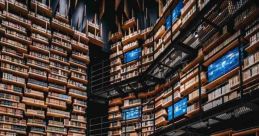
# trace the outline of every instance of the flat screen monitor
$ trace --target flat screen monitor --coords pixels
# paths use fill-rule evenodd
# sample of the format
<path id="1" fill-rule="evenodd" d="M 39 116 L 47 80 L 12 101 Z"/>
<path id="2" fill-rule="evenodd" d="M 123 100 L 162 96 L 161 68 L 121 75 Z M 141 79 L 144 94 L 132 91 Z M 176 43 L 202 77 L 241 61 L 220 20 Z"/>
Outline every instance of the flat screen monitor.
<path id="1" fill-rule="evenodd" d="M 239 49 L 237 48 L 235 48 L 229 51 L 224 55 L 220 58 L 218 59 L 208 66 L 208 81 L 211 82 L 223 75 L 230 71 L 239 66 Z"/>
<path id="2" fill-rule="evenodd" d="M 141 56 L 141 48 L 138 48 L 134 49 L 125 53 L 124 56 L 124 63 L 127 63 L 135 60 L 139 60 Z"/>
<path id="3" fill-rule="evenodd" d="M 123 115 L 123 119 L 125 120 L 129 120 L 139 118 L 141 115 L 141 108 L 139 107 L 134 107 L 132 108 L 126 109 L 122 111 Z"/>
<path id="4" fill-rule="evenodd" d="M 179 18 L 181 14 L 181 10 L 183 7 L 183 0 L 179 0 L 179 1 L 176 6 L 172 11 L 172 23 L 174 23 L 177 19 L 178 18 Z"/>
<path id="5" fill-rule="evenodd" d="M 187 111 L 187 97 L 184 98 L 176 103 L 174 105 L 174 118 L 176 118 L 180 116 L 185 114 Z M 168 110 L 168 119 L 169 121 L 173 119 L 173 111 L 172 113 L 173 106 L 169 106 L 171 107 L 168 107 L 167 112 Z"/>
<path id="6" fill-rule="evenodd" d="M 172 25 L 171 16 L 168 16 L 166 19 L 165 26 L 166 30 L 168 30 L 171 26 Z"/>

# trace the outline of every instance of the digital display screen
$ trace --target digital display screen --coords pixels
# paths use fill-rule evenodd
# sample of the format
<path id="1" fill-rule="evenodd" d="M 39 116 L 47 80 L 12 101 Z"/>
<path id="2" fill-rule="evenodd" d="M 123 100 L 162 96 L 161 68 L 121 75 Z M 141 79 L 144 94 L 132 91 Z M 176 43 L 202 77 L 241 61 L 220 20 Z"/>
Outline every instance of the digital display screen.
<path id="1" fill-rule="evenodd" d="M 171 20 L 171 16 L 169 16 L 166 18 L 165 27 L 167 31 L 171 26 L 172 24 Z"/>
<path id="2" fill-rule="evenodd" d="M 183 0 L 179 0 L 178 4 L 176 6 L 172 11 L 172 23 L 174 23 L 177 19 L 179 16 L 180 18 L 181 12 L 182 7 L 183 9 Z"/>
<path id="3" fill-rule="evenodd" d="M 234 48 L 233 50 L 227 52 L 225 55 L 218 59 L 208 66 L 208 81 L 211 82 L 223 75 L 232 70 L 238 66 L 239 66 L 239 52 L 238 48 Z"/>
<path id="4" fill-rule="evenodd" d="M 132 50 L 124 54 L 124 63 L 127 63 L 135 60 L 139 60 L 141 56 L 141 48 L 137 48 L 137 49 Z"/>
<path id="5" fill-rule="evenodd" d="M 176 118 L 180 116 L 185 114 L 187 111 L 187 97 L 185 97 L 185 98 L 181 100 L 174 104 L 174 118 Z M 173 119 L 173 115 L 172 115 L 173 113 L 172 112 L 173 106 L 169 106 L 171 107 L 168 107 L 167 112 L 168 110 L 168 119 L 169 121 Z"/>
<path id="6" fill-rule="evenodd" d="M 166 18 L 165 27 L 167 31 L 177 19 L 178 18 L 179 18 L 181 14 L 181 10 L 183 7 L 183 0 L 179 0 L 179 1 L 175 7 L 172 11 L 170 15 Z"/>
<path id="7" fill-rule="evenodd" d="M 122 111 L 123 115 L 123 119 L 126 120 L 135 119 L 140 117 L 141 115 L 141 108 L 139 107 L 136 107 L 132 108 L 126 109 Z"/>

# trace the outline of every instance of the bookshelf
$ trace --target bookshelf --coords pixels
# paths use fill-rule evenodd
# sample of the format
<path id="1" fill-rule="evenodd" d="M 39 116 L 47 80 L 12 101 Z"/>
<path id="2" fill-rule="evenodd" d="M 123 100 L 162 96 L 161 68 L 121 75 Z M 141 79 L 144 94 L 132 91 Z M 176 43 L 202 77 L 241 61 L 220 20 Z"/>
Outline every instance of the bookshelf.
<path id="1" fill-rule="evenodd" d="M 1 96 L 0 113 L 1 117 L 0 122 L 0 131 L 1 135 L 26 135 L 33 136 L 56 135 L 85 135 L 87 128 L 87 117 L 85 117 L 87 106 L 87 87 L 88 82 L 87 75 L 87 66 L 90 62 L 88 43 L 89 40 L 86 34 L 73 29 L 70 25 L 67 15 L 60 14 L 58 11 L 54 17 L 50 6 L 36 0 L 32 0 L 29 6 L 26 4 L 11 0 L 6 1 L 0 1 L 1 15 L 1 32 L 2 36 L 0 42 L 1 46 L 0 50 L 1 62 L 1 77 L 0 92 Z"/>
<path id="2" fill-rule="evenodd" d="M 140 70 L 144 67 L 145 63 L 143 61 L 150 56 L 154 59 L 166 60 L 162 55 L 166 55 L 164 52 L 175 55 L 174 59 L 178 58 L 175 52 L 166 50 L 174 44 L 181 41 L 185 45 L 195 48 L 197 54 L 193 57 L 186 59 L 186 62 L 182 62 L 181 66 L 174 69 L 178 76 L 174 82 L 170 82 L 167 78 L 165 83 L 159 84 L 154 88 L 144 88 L 152 91 L 143 90 L 136 95 L 143 101 L 142 116 L 153 114 L 155 123 L 151 125 L 157 132 L 154 134 L 159 136 L 161 131 L 174 130 L 172 126 L 176 126 L 181 123 L 191 121 L 196 118 L 202 113 L 208 113 L 229 103 L 240 100 L 244 95 L 248 95 L 258 88 L 258 19 L 256 19 L 258 10 L 252 1 L 244 1 L 239 4 L 223 1 L 218 8 L 219 10 L 217 14 L 213 12 L 217 6 L 211 5 L 212 1 L 201 1 L 197 3 L 192 1 L 183 1 L 183 7 L 181 10 L 181 15 L 171 24 L 169 28 L 165 27 L 166 18 L 174 7 L 175 3 L 171 1 L 166 2 L 164 9 L 159 19 L 151 30 L 150 35 L 144 38 L 144 42 L 135 44 L 136 39 L 142 39 L 137 35 L 143 31 L 134 30 L 128 29 L 138 25 L 137 18 L 130 19 L 122 24 L 123 35 L 120 44 L 112 44 L 111 51 L 110 60 L 114 59 L 111 64 L 111 76 L 115 75 L 119 73 L 123 75 L 133 71 Z M 237 60 L 241 62 L 237 66 L 211 81 L 208 75 L 210 66 L 229 52 L 237 48 L 241 56 Z M 170 121 L 168 119 L 168 107 L 178 102 L 183 98 L 187 98 L 187 104 L 186 113 Z M 124 64 L 118 61 L 118 60 L 123 58 L 122 54 L 139 46 L 142 48 L 142 60 L 140 65 L 136 62 L 131 62 Z M 217 136 L 244 135 L 249 134 L 249 130 L 243 130 L 239 132 L 234 130 L 227 130 L 217 133 L 210 134 Z M 203 19 L 196 28 L 191 27 L 193 22 L 201 13 L 207 20 Z M 132 133 L 141 129 L 142 134 L 148 130 L 141 125 L 134 127 L 132 125 L 128 128 Z M 112 42 L 120 38 L 114 35 L 109 38 Z M 250 134 L 258 135 L 257 129 L 252 129 Z M 233 26 L 226 25 L 233 18 Z M 186 28 L 193 28 L 191 31 L 183 32 Z M 210 25 L 210 21 L 216 24 L 216 26 Z M 111 77 L 111 83 L 113 85 L 114 77 Z M 128 79 L 122 76 L 121 81 Z M 148 96 L 151 100 L 145 103 Z M 130 34 L 123 32 L 128 30 L 131 32 Z M 209 5 L 213 8 L 206 9 Z M 126 109 L 123 106 L 117 108 Z M 138 76 L 138 74 L 131 74 L 134 76 Z M 117 60 L 114 56 L 119 56 Z M 157 65 L 163 65 L 157 62 Z M 121 66 L 116 69 L 117 65 Z M 171 55 L 166 56 L 171 58 Z"/>

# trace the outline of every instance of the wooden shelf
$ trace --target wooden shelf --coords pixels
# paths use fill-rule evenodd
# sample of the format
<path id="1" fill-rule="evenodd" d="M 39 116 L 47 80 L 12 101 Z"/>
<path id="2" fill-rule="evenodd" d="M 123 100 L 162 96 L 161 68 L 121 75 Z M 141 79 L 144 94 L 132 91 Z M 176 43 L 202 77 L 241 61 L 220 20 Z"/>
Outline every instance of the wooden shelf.
<path id="1" fill-rule="evenodd" d="M 199 99 L 199 95 L 193 98 L 188 100 L 188 104 L 193 104 L 193 103 L 198 101 Z M 204 93 L 202 94 L 201 95 L 201 99 L 203 99 L 207 97 L 207 95 L 208 94 Z"/>
<path id="2" fill-rule="evenodd" d="M 27 37 L 25 37 L 29 39 L 26 39 L 22 38 L 17 35 L 14 35 L 6 32 L 5 35 L 6 37 L 11 39 L 22 43 L 28 45 L 32 43 L 31 38 Z"/>
<path id="3" fill-rule="evenodd" d="M 74 35 L 74 30 L 67 24 L 66 23 L 67 26 L 61 24 L 65 24 L 55 19 L 53 20 L 52 20 L 51 24 L 51 28 L 56 29 L 54 30 L 58 30 L 71 35 Z"/>
<path id="4" fill-rule="evenodd" d="M 44 92 L 48 92 L 49 89 L 47 87 L 43 87 L 43 86 L 31 83 L 28 82 L 27 84 L 27 88 L 28 87 L 32 89 L 33 89 Z"/>
<path id="5" fill-rule="evenodd" d="M 90 62 L 90 59 L 88 55 L 82 55 L 82 56 L 75 54 L 72 53 L 72 58 L 79 60 L 87 64 L 91 63 Z"/>
<path id="6" fill-rule="evenodd" d="M 37 33 L 48 38 L 51 38 L 52 36 L 50 31 L 47 31 L 49 30 L 45 28 L 45 30 L 41 30 L 33 26 L 32 26 L 31 30 L 33 33 Z"/>
<path id="7" fill-rule="evenodd" d="M 180 90 L 181 95 L 186 96 L 187 95 L 196 89 L 199 85 L 199 81 L 198 80 L 196 81 L 191 85 L 183 90 Z M 204 72 L 204 76 L 201 76 L 201 84 L 205 84 L 203 83 L 207 82 L 206 76 Z"/>
<path id="8" fill-rule="evenodd" d="M 89 52 L 89 50 L 88 46 L 79 42 L 71 42 L 72 46 L 72 50 L 73 49 L 84 52 L 85 53 Z"/>
<path id="9" fill-rule="evenodd" d="M 117 33 L 111 34 L 110 38 L 109 36 L 109 41 L 111 42 L 115 42 L 119 40 L 123 37 L 122 32 L 115 32 Z"/>
<path id="10" fill-rule="evenodd" d="M 41 13 L 49 17 L 53 16 L 52 15 L 52 11 L 50 7 L 51 6 L 44 5 L 46 4 L 41 3 L 36 0 L 32 0 L 31 3 L 31 8 L 36 11 Z"/>
<path id="11" fill-rule="evenodd" d="M 185 3 L 183 9 L 182 8 L 181 13 L 182 11 L 181 16 L 185 16 L 190 10 L 193 6 L 196 6 L 196 4 L 195 0 L 189 0 L 189 1 Z M 185 6 L 188 4 L 188 7 Z M 184 8 L 184 12 L 183 10 Z"/>
<path id="12" fill-rule="evenodd" d="M 43 27 L 44 28 L 50 28 L 50 23 L 49 19 L 45 19 L 39 18 L 42 16 L 40 15 L 39 15 L 33 12 L 29 12 L 28 17 L 32 22 L 33 23 Z"/>
<path id="13" fill-rule="evenodd" d="M 203 53 L 206 54 L 214 48 L 220 44 L 224 42 L 222 41 L 224 41 L 228 38 L 230 37 L 230 33 L 228 32 L 225 33 L 221 35 L 216 39 L 211 42 L 203 48 Z"/>
<path id="14" fill-rule="evenodd" d="M 42 80 L 46 81 L 47 79 L 47 75 L 41 75 L 36 73 L 30 72 L 28 72 L 30 78 L 31 77 L 35 79 Z"/>
<path id="15" fill-rule="evenodd" d="M 13 70 L 8 68 L 2 67 L 0 67 L 1 71 L 3 72 L 12 73 L 13 75 L 25 78 L 29 77 L 28 76 L 28 75 L 27 71 L 22 72 L 20 71 Z"/>
<path id="16" fill-rule="evenodd" d="M 9 1 L 7 0 L 6 2 L 6 6 L 9 6 L 7 7 L 11 9 L 11 10 L 16 12 L 17 13 L 21 14 L 26 17 L 28 14 L 28 10 L 27 5 L 25 5 L 19 2 L 15 1 Z"/>
<path id="17" fill-rule="evenodd" d="M 41 103 L 36 102 L 39 100 L 37 99 L 33 99 L 31 98 L 25 97 L 29 99 L 28 100 L 23 97 L 23 98 L 22 102 L 27 105 L 38 107 L 43 108 L 47 108 L 47 106 L 44 101 L 41 101 Z"/>
<path id="18" fill-rule="evenodd" d="M 184 73 L 185 73 L 192 68 L 196 67 L 199 62 L 203 61 L 204 56 L 202 50 L 195 59 L 189 63 L 187 64 L 189 65 L 187 65 L 183 68 L 181 72 Z"/>
<path id="19" fill-rule="evenodd" d="M 122 28 L 124 30 L 128 30 L 128 29 L 136 26 L 137 25 L 137 21 L 136 21 L 135 17 L 132 18 L 123 23 Z"/>
<path id="20" fill-rule="evenodd" d="M 102 39 L 101 38 L 101 37 L 93 35 L 92 33 L 88 32 L 89 42 L 94 44 L 95 45 L 99 45 L 97 46 L 103 47 L 104 43 Z"/>
<path id="21" fill-rule="evenodd" d="M 24 96 L 26 96 L 39 99 L 44 99 L 44 93 L 42 92 L 37 91 L 29 89 L 26 89 L 24 92 Z"/>
<path id="22" fill-rule="evenodd" d="M 2 16 L 5 17 L 6 20 L 9 21 L 19 24 L 24 27 L 28 29 L 32 28 L 31 27 L 31 21 L 26 20 L 22 20 L 21 17 L 15 15 L 11 13 L 4 11 L 3 12 Z"/>
<path id="23" fill-rule="evenodd" d="M 238 30 L 245 27 L 249 23 L 257 18 L 258 18 L 259 11 L 258 8 L 255 8 L 251 13 L 250 10 L 248 15 L 246 15 L 246 18 L 240 21 L 238 21 L 240 22 L 233 27 L 235 28 L 233 29 Z"/>
<path id="24" fill-rule="evenodd" d="M 62 23 L 69 24 L 69 20 L 68 15 L 61 14 L 60 12 L 56 12 L 55 19 L 56 19 L 62 22 Z"/>
<path id="25" fill-rule="evenodd" d="M 39 47 L 32 44 L 30 46 L 29 44 L 30 51 L 41 52 L 39 53 L 48 54 L 50 53 L 49 50 L 43 49 Z"/>
<path id="26" fill-rule="evenodd" d="M 89 38 L 87 37 L 86 33 L 85 33 L 78 31 L 75 30 L 74 35 L 73 37 L 79 42 L 81 42 L 85 44 L 87 44 L 89 42 Z"/>
<path id="27" fill-rule="evenodd" d="M 214 133 L 210 136 L 232 136 L 233 131 L 231 128 L 230 130 L 226 130 L 219 132 Z"/>
<path id="28" fill-rule="evenodd" d="M 184 115 L 190 118 L 197 114 L 201 111 L 198 107 L 197 109 L 194 110 Z"/>
<path id="29" fill-rule="evenodd" d="M 2 81 L 2 83 L 10 84 L 15 85 L 22 87 L 25 87 L 25 84 L 24 83 L 15 81 L 2 78 L 0 81 Z"/>
<path id="30" fill-rule="evenodd" d="M 138 104 L 133 104 L 126 106 L 122 106 L 121 109 L 129 109 L 129 108 L 141 106 L 141 103 L 136 103 Z"/>
<path id="31" fill-rule="evenodd" d="M 222 56 L 230 50 L 237 46 L 238 46 L 239 42 L 237 38 L 236 40 L 233 41 L 224 47 L 223 46 L 223 50 L 222 48 L 221 50 L 217 52 L 213 55 L 204 61 L 203 65 L 207 67 L 208 66 L 220 57 Z"/>
<path id="32" fill-rule="evenodd" d="M 126 36 L 125 35 L 123 39 L 122 37 L 122 44 L 125 45 L 129 43 L 137 40 L 138 38 L 139 40 L 140 35 L 139 31 L 136 31 L 132 33 Z"/>
<path id="33" fill-rule="evenodd" d="M 231 135 L 233 136 L 245 136 L 253 134 L 258 134 L 259 130 L 259 128 L 253 128 L 253 129 L 242 131 L 236 132 Z"/>
<path id="34" fill-rule="evenodd" d="M 24 57 L 28 59 L 28 58 L 31 59 L 43 62 L 43 63 L 47 63 L 48 64 L 49 63 L 49 59 L 45 59 L 34 56 L 28 54 L 24 54 Z"/>
<path id="35" fill-rule="evenodd" d="M 253 44 L 250 44 L 245 50 L 249 53 L 253 53 L 259 50 L 259 40 L 257 40 L 257 42 Z"/>
<path id="36" fill-rule="evenodd" d="M 48 90 L 51 92 L 54 92 L 64 94 L 66 93 L 66 90 L 58 88 L 52 87 L 53 86 L 48 86 Z"/>

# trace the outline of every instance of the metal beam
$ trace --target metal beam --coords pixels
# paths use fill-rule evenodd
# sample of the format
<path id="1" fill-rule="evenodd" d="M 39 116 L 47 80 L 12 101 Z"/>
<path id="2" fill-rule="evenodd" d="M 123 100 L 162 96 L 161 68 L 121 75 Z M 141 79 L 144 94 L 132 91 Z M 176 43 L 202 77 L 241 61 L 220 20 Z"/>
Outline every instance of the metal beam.
<path id="1" fill-rule="evenodd" d="M 156 83 L 161 83 L 165 82 L 165 79 L 163 78 L 158 78 L 152 75 L 148 75 L 147 77 L 147 81 L 149 78 L 149 81 L 154 81 Z"/>
<path id="2" fill-rule="evenodd" d="M 203 16 L 202 21 L 210 25 L 219 31 L 222 29 L 216 24 L 212 22 L 206 18 L 205 19 Z"/>
<path id="3" fill-rule="evenodd" d="M 177 42 L 179 43 L 177 44 L 173 47 L 177 50 L 179 50 L 183 52 L 192 56 L 196 56 L 197 52 L 197 50 L 192 48 L 192 47 L 189 46 L 181 42 Z"/>
<path id="4" fill-rule="evenodd" d="M 123 91 L 122 90 L 119 86 L 118 86 L 116 86 L 115 89 L 120 95 L 125 96 L 127 94 Z"/>

